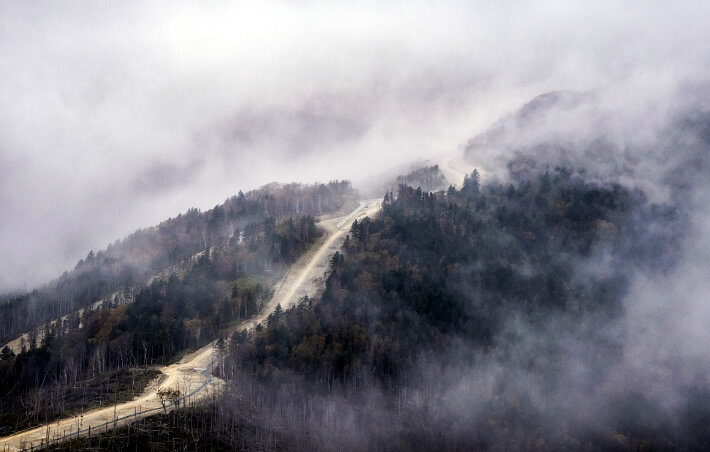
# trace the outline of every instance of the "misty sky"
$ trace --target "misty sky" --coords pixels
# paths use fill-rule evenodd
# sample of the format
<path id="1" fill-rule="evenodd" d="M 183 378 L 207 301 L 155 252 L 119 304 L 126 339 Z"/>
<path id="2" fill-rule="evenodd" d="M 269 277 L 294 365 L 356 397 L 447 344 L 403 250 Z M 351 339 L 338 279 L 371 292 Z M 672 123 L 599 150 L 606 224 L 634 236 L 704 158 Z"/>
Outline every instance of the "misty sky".
<path id="1" fill-rule="evenodd" d="M 3 2 L 0 6 L 0 286 L 0 291 L 31 288 L 61 274 L 91 249 L 96 250 L 142 226 L 149 226 L 191 207 L 210 208 L 241 189 L 249 189 L 274 180 L 311 182 L 342 178 L 362 179 L 377 166 L 384 168 L 418 159 L 460 153 L 467 140 L 535 95 L 557 89 L 605 92 L 625 108 L 643 113 L 684 87 L 704 82 L 710 66 L 710 3 L 648 1 L 614 2 L 525 1 L 465 2 L 284 2 L 112 2 L 99 5 L 95 2 Z"/>

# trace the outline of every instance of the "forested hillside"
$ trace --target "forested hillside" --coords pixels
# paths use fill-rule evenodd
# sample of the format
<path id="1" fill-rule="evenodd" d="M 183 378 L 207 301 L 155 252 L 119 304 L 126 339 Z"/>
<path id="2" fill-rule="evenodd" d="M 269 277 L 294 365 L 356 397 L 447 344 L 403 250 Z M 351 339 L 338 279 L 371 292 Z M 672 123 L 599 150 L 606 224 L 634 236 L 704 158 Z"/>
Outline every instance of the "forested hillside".
<path id="1" fill-rule="evenodd" d="M 634 273 L 663 274 L 676 263 L 679 238 L 671 232 L 688 224 L 684 206 L 650 202 L 642 192 L 619 185 L 586 182 L 583 174 L 555 168 L 506 184 L 480 183 L 477 171 L 467 176 L 463 187 L 433 193 L 403 185 L 384 197 L 382 211 L 375 217 L 354 223 L 341 251 L 333 255 L 324 293 L 287 310 L 278 308 L 254 332 L 238 331 L 231 338 L 216 373 L 229 382 L 222 393 L 205 408 L 183 410 L 179 416 L 161 416 L 103 438 L 75 443 L 83 447 L 133 447 L 149 443 L 198 449 L 207 442 L 215 449 L 382 450 L 479 450 L 494 449 L 577 450 L 705 448 L 710 443 L 708 394 L 696 389 L 694 399 L 667 415 L 649 394 L 621 381 L 609 389 L 624 352 L 619 328 Z"/>
<path id="2" fill-rule="evenodd" d="M 215 339 L 221 329 L 258 313 L 271 296 L 273 285 L 288 267 L 322 235 L 312 215 L 335 211 L 353 200 L 354 194 L 348 182 L 333 182 L 328 184 L 271 186 L 230 198 L 222 205 L 203 213 L 193 209 L 154 228 L 139 231 L 101 252 L 92 253 L 71 272 L 44 288 L 0 306 L 3 314 L 3 337 L 52 314 L 63 314 L 69 309 L 93 303 L 119 289 L 130 293 L 130 300 L 121 300 L 118 296 L 108 297 L 98 308 L 72 312 L 59 321 L 31 334 L 18 355 L 5 346 L 0 357 L 0 435 L 23 427 L 104 403 L 116 401 L 119 379 L 130 380 L 129 399 L 140 392 L 149 379 L 136 386 L 134 369 L 168 362 L 184 350 L 198 347 Z"/>
<path id="3" fill-rule="evenodd" d="M 276 369 L 296 371 L 330 388 L 334 381 L 365 385 L 374 376 L 385 385 L 396 386 L 402 383 L 418 355 L 425 350 L 443 352 L 455 337 L 467 339 L 479 347 L 491 347 L 508 317 L 515 315 L 534 325 L 558 314 L 577 320 L 590 313 L 611 318 L 617 313 L 627 285 L 626 265 L 657 265 L 645 260 L 634 233 L 647 215 L 666 222 L 677 221 L 677 213 L 669 207 L 645 205 L 643 196 L 618 186 L 603 187 L 591 185 L 561 169 L 515 186 L 491 185 L 480 187 L 477 174 L 468 177 L 462 189 L 433 193 L 400 185 L 397 198 L 385 197 L 381 217 L 354 223 L 342 252 L 332 256 L 332 272 L 321 300 L 307 302 L 292 311 L 274 316 L 269 325 L 255 336 L 253 346 L 235 347 L 233 351 L 247 356 L 259 375 L 274 373 Z M 579 278 L 585 261 L 602 252 L 607 254 L 608 272 Z M 669 254 L 673 246 L 673 236 L 654 237 L 663 254 Z"/>
<path id="4" fill-rule="evenodd" d="M 586 183 L 582 175 L 556 168 L 512 184 L 479 184 L 477 171 L 467 177 L 463 187 L 433 194 L 402 185 L 396 197 L 386 195 L 381 216 L 354 223 L 341 253 L 334 254 L 325 292 L 320 299 L 306 299 L 288 311 L 277 311 L 252 335 L 238 333 L 232 338 L 223 374 L 244 394 L 245 379 L 270 396 L 254 396 L 271 421 L 283 405 L 292 410 L 290 420 L 332 448 L 381 449 L 464 449 L 513 448 L 558 449 L 634 447 L 701 447 L 708 444 L 708 427 L 696 423 L 710 416 L 710 411 L 697 402 L 679 409 L 676 418 L 664 417 L 650 397 L 625 387 L 618 389 L 605 417 L 589 428 L 574 412 L 575 389 L 591 393 L 605 388 L 605 377 L 621 358 L 622 349 L 607 329 L 621 318 L 633 272 L 663 273 L 674 263 L 679 238 L 671 232 L 687 224 L 683 208 L 649 202 L 641 192 L 620 186 Z M 566 362 L 582 349 L 586 367 L 596 372 L 581 386 Z M 300 415 L 303 410 L 323 417 Z M 273 426 L 263 426 L 264 431 L 273 432 Z"/>
<path id="5" fill-rule="evenodd" d="M 154 275 L 166 277 L 175 272 L 184 273 L 201 253 L 208 249 L 228 254 L 242 243 L 257 243 L 265 219 L 274 222 L 306 216 L 313 216 L 339 209 L 357 198 L 349 182 L 334 181 L 327 184 L 304 185 L 298 184 L 272 184 L 245 194 L 241 192 L 212 209 L 202 212 L 197 209 L 191 209 L 154 227 L 142 229 L 96 253 L 92 251 L 69 272 L 44 287 L 21 296 L 7 297 L 0 305 L 0 343 L 4 343 L 45 322 L 76 311 L 103 299 L 122 302 L 133 299 L 135 289 L 146 285 Z M 287 248 L 281 249 L 277 242 L 270 251 L 289 261 L 295 251 Z M 265 267 L 263 262 L 242 262 L 243 268 Z M 224 261 L 222 265 L 234 265 Z"/>

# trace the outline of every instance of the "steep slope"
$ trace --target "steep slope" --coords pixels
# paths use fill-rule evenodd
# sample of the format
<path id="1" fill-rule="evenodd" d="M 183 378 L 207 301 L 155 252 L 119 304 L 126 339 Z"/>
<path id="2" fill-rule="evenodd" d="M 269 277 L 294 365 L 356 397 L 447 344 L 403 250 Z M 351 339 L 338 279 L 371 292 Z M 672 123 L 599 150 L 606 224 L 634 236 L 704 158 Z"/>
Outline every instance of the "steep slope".
<path id="1" fill-rule="evenodd" d="M 319 435 L 317 440 L 337 449 L 466 450 L 507 448 L 517 450 L 539 441 L 551 449 L 612 448 L 618 436 L 659 446 L 666 437 L 675 445 L 701 445 L 707 429 L 688 435 L 694 419 L 709 415 L 707 409 L 695 406 L 677 411 L 678 427 L 644 395 L 639 395 L 615 371 L 625 365 L 621 351 L 625 338 L 613 329 L 623 320 L 624 301 L 636 272 L 661 275 L 673 264 L 678 243 L 674 235 L 687 221 L 677 207 L 651 204 L 638 192 L 613 184 L 599 186 L 560 168 L 514 185 L 480 184 L 471 176 L 460 189 L 430 194 L 408 187 L 392 200 L 385 200 L 380 215 L 354 223 L 343 249 L 332 261 L 332 269 L 323 295 L 270 317 L 265 328 L 231 342 L 225 371 L 230 385 L 244 389 L 249 378 L 277 395 L 272 407 L 292 406 L 296 424 Z M 577 424 L 574 416 L 594 416 L 610 412 L 601 425 Z M 320 417 L 301 417 L 300 412 L 324 414 Z M 331 406 L 339 406 L 337 414 L 327 415 Z M 585 400 L 586 394 L 594 394 L 595 401 Z M 644 249 L 652 242 L 652 256 Z M 633 381 L 642 386 L 643 375 Z M 633 426 L 626 419 L 639 419 Z"/>
<path id="2" fill-rule="evenodd" d="M 166 378 L 133 401 L 86 412 L 79 419 L 67 418 L 0 439 L 0 446 L 12 449 L 21 449 L 28 446 L 61 440 L 67 436 L 88 435 L 93 432 L 104 431 L 161 411 L 163 406 L 156 392 L 163 390 L 178 389 L 182 395 L 182 404 L 196 403 L 216 391 L 222 382 L 211 375 L 214 365 L 222 358 L 215 340 L 176 363 L 160 369 Z M 379 200 L 360 201 L 355 211 L 345 215 L 324 217 L 319 221 L 326 233 L 314 246 L 312 250 L 299 258 L 280 282 L 271 300 L 260 314 L 231 329 L 250 330 L 266 319 L 277 305 L 288 308 L 303 296 L 314 296 L 320 286 L 317 282 L 327 270 L 331 253 L 341 246 L 352 221 L 371 215 L 379 209 Z"/>
<path id="3" fill-rule="evenodd" d="M 132 368 L 167 364 L 184 350 L 200 348 L 218 337 L 219 333 L 259 313 L 272 296 L 271 288 L 302 255 L 321 239 L 325 231 L 317 225 L 310 212 L 326 212 L 332 216 L 353 208 L 355 194 L 346 181 L 308 186 L 292 185 L 272 185 L 247 195 L 241 194 L 204 214 L 194 211 L 135 234 L 104 251 L 93 253 L 71 273 L 42 289 L 0 306 L 1 316 L 9 325 L 3 333 L 23 323 L 24 313 L 38 303 L 39 318 L 57 308 L 68 308 L 72 305 L 52 297 L 62 295 L 58 287 L 77 289 L 70 298 L 93 300 L 90 304 L 35 329 L 13 341 L 13 347 L 0 347 L 0 434 L 19 430 L 43 421 L 104 404 L 111 398 L 112 383 L 108 378 L 118 372 L 128 375 Z M 82 397 L 67 399 L 66 395 L 95 382 L 103 389 L 93 398 Z M 124 289 L 101 299 L 87 298 L 93 289 L 107 290 L 127 283 Z M 121 269 L 132 276 L 119 284 L 114 269 Z"/>
<path id="4" fill-rule="evenodd" d="M 137 289 L 141 289 L 155 277 L 166 278 L 171 274 L 184 275 L 206 249 L 230 252 L 259 232 L 256 226 L 269 217 L 276 223 L 292 218 L 320 215 L 351 206 L 355 203 L 356 195 L 349 182 L 334 181 L 327 184 L 304 185 L 298 184 L 271 184 L 253 191 L 231 197 L 222 204 L 204 212 L 194 209 L 163 222 L 157 226 L 140 230 L 96 253 L 92 251 L 70 271 L 43 287 L 21 296 L 6 296 L 0 300 L 0 344 L 5 344 L 45 323 L 90 306 L 104 299 L 111 301 L 117 296 L 120 302 L 130 300 Z M 294 256 L 283 256 L 288 260 Z"/>

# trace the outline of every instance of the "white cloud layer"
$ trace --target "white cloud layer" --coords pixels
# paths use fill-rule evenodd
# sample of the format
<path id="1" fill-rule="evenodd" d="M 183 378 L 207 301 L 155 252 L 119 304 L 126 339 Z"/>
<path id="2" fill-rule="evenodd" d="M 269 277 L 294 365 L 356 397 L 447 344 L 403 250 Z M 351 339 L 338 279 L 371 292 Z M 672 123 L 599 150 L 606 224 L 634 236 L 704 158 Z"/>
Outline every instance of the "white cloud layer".
<path id="1" fill-rule="evenodd" d="M 141 226 L 148 226 L 193 206 L 208 208 L 240 189 L 248 189 L 273 180 L 307 181 L 365 177 L 375 167 L 460 151 L 467 139 L 538 93 L 560 89 L 608 92 L 623 108 L 652 115 L 654 106 L 664 109 L 680 87 L 703 83 L 710 65 L 710 5 L 706 2 L 533 2 L 512 0 L 500 2 L 273 2 L 120 2 L 100 5 L 94 2 L 4 2 L 0 7 L 0 181 L 0 291 L 35 286 L 59 274 L 92 249 L 97 249 Z"/>

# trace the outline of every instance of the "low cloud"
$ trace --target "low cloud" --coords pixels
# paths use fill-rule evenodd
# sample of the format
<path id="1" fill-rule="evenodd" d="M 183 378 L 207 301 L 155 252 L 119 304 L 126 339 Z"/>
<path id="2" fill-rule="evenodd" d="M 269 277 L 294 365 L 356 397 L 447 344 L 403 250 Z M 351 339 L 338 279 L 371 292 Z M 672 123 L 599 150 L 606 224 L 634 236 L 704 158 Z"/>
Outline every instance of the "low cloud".
<path id="1" fill-rule="evenodd" d="M 0 6 L 0 101 L 5 106 L 0 115 L 0 290 L 31 288 L 57 275 L 94 249 L 100 248 L 140 227 L 150 225 L 192 207 L 209 208 L 240 189 L 249 189 L 271 181 L 308 181 L 347 178 L 363 180 L 376 168 L 386 168 L 460 152 L 469 137 L 539 93 L 561 89 L 589 92 L 615 92 L 615 102 L 650 118 L 661 107 L 685 86 L 680 102 L 691 101 L 707 70 L 710 53 L 701 43 L 709 38 L 705 19 L 710 7 L 699 1 L 670 6 L 664 2 L 604 2 L 592 6 L 511 0 L 504 2 L 392 2 L 385 5 L 373 2 L 220 2 L 203 5 L 184 1 L 100 6 L 92 4 L 14 3 Z"/>

